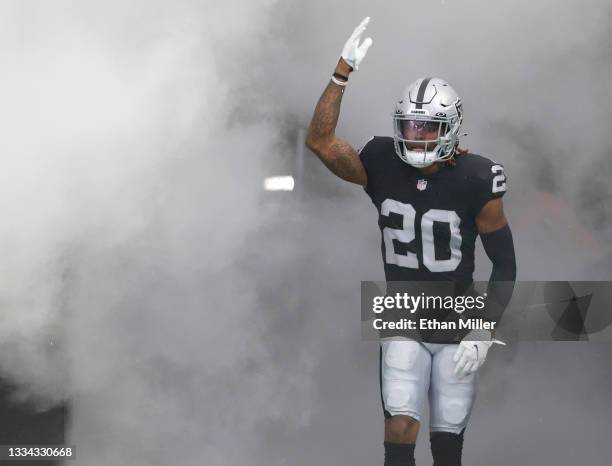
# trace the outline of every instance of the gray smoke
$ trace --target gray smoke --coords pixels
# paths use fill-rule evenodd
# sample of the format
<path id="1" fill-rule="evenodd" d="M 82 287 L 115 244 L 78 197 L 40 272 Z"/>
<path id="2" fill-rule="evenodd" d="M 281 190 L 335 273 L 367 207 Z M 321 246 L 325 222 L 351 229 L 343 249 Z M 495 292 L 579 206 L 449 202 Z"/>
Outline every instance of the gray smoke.
<path id="1" fill-rule="evenodd" d="M 344 99 L 338 134 L 358 147 L 373 134 L 389 135 L 391 106 L 404 85 L 422 75 L 438 75 L 450 81 L 463 97 L 468 136 L 462 145 L 505 164 L 511 182 L 505 205 L 514 228 L 521 279 L 601 279 L 609 276 L 610 192 L 606 110 L 611 102 L 609 6 L 604 2 L 517 2 L 489 6 L 477 1 L 410 3 L 396 1 L 374 6 L 367 2 L 187 1 L 179 4 L 158 0 L 130 2 L 4 2 L 0 8 L 4 86 L 1 92 L 2 148 L 2 279 L 3 324 L 0 329 L 0 372 L 21 388 L 14 396 L 37 401 L 42 408 L 68 399 L 74 403 L 69 443 L 77 446 L 79 464 L 292 464 L 381 464 L 382 418 L 379 405 L 376 345 L 359 341 L 359 281 L 382 279 L 376 214 L 363 191 L 333 178 L 311 154 L 306 155 L 302 196 L 261 192 L 262 177 L 295 171 L 295 138 L 306 125 L 347 36 L 365 15 L 373 16 L 368 32 L 375 41 L 359 72 L 353 75 Z M 610 344 L 524 344 L 493 356 L 483 372 L 481 393 L 466 440 L 466 464 L 604 464 L 611 451 L 604 437 L 610 430 Z M 416 451 L 427 464 L 427 436 L 423 431 Z M 481 256 L 477 278 L 487 278 L 489 267 Z"/>

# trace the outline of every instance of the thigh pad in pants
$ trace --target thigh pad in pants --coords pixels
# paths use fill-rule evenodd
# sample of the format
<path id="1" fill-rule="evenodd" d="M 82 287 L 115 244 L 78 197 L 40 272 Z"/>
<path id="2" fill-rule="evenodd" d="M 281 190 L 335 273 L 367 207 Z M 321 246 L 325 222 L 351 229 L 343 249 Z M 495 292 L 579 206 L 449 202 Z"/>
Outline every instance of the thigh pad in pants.
<path id="1" fill-rule="evenodd" d="M 386 341 L 382 343 L 381 362 L 381 388 L 383 404 L 385 415 L 408 415 L 420 421 L 429 386 L 431 363 L 431 355 L 419 342 L 408 340 Z"/>
<path id="2" fill-rule="evenodd" d="M 431 349 L 433 354 L 431 373 L 430 406 L 430 431 L 443 431 L 458 434 L 466 427 L 475 399 L 476 391 L 477 374 L 473 373 L 461 379 L 454 375 L 456 363 L 452 360 L 458 345 L 449 344 L 447 345 L 432 345 Z"/>

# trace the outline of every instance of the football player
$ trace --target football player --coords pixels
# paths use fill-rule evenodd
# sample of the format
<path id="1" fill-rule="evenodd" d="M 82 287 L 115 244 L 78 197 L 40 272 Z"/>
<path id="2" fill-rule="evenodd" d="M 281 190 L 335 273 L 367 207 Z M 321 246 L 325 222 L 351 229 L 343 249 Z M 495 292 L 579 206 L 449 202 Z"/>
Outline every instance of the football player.
<path id="1" fill-rule="evenodd" d="M 370 37 L 359 43 L 369 21 L 366 17 L 346 42 L 335 70 L 316 106 L 307 134 L 306 144 L 333 173 L 344 180 L 363 186 L 379 212 L 384 268 L 387 281 L 432 281 L 473 282 L 475 239 L 480 236 L 484 249 L 494 265 L 488 288 L 492 293 L 494 283 L 515 282 L 516 268 L 512 235 L 504 213 L 501 199 L 507 188 L 503 165 L 459 148 L 459 133 L 462 121 L 462 105 L 459 96 L 446 81 L 433 77 L 420 78 L 408 86 L 398 99 L 393 116 L 393 137 L 372 137 L 359 152 L 335 134 L 342 98 L 352 72 L 357 71 L 373 41 Z M 430 441 L 435 466 L 460 466 L 464 432 L 475 398 L 476 372 L 483 363 L 494 340 L 490 332 L 484 331 L 477 335 L 472 331 L 457 344 L 430 343 L 406 338 L 382 341 L 380 369 L 381 391 L 385 421 L 385 466 L 414 465 L 414 448 L 426 398 L 430 406 Z M 502 310 L 510 296 L 501 294 L 498 307 Z"/>

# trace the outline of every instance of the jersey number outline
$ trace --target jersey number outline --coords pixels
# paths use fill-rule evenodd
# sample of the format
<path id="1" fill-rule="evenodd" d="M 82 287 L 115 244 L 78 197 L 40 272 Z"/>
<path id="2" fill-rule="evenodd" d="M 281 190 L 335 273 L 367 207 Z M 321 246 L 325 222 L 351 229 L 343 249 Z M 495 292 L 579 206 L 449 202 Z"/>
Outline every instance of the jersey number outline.
<path id="1" fill-rule="evenodd" d="M 505 175 L 503 166 L 499 165 L 493 165 L 491 168 L 492 173 L 496 175 L 493 179 L 492 184 L 492 193 L 505 192 L 507 188 L 506 182 L 507 180 Z"/>
<path id="2" fill-rule="evenodd" d="M 461 248 L 462 238 L 459 227 L 461 220 L 455 211 L 436 209 L 430 209 L 421 216 L 421 237 L 423 264 L 430 272 L 447 272 L 455 270 L 461 262 L 462 257 Z M 418 256 L 414 253 L 398 254 L 394 250 L 393 240 L 408 244 L 416 238 L 415 228 L 416 212 L 412 205 L 404 203 L 391 199 L 386 199 L 381 205 L 381 215 L 387 216 L 391 213 L 402 215 L 402 229 L 387 227 L 382 230 L 385 247 L 385 263 L 418 270 L 419 266 Z M 450 231 L 450 247 L 451 255 L 449 259 L 437 260 L 435 256 L 434 234 L 433 230 L 434 222 L 448 223 Z"/>

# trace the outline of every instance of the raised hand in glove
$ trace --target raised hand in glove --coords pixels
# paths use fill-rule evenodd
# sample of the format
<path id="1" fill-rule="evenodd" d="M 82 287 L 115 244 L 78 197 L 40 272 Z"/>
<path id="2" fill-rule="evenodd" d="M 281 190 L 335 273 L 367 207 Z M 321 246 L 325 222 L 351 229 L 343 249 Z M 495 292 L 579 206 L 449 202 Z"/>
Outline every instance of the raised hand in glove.
<path id="1" fill-rule="evenodd" d="M 370 17 L 366 17 L 355 29 L 350 37 L 345 44 L 342 53 L 341 57 L 353 70 L 357 71 L 359 65 L 365 56 L 369 48 L 373 42 L 370 37 L 366 38 L 360 46 L 359 43 L 361 36 L 365 30 L 370 20 Z"/>

